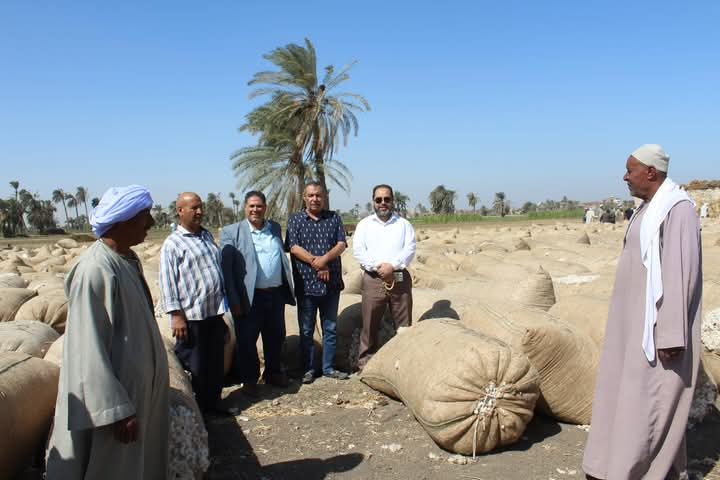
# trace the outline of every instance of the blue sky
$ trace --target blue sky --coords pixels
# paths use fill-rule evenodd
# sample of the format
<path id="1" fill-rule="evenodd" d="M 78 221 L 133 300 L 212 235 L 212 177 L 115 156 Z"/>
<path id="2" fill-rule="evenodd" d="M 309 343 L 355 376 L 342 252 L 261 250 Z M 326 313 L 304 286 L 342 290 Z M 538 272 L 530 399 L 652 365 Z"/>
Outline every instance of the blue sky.
<path id="1" fill-rule="evenodd" d="M 337 155 L 354 173 L 350 195 L 333 190 L 333 207 L 345 210 L 368 201 L 373 184 L 389 183 L 409 196 L 412 204 L 425 203 L 431 190 L 440 183 L 458 192 L 457 207 L 467 208 L 466 193 L 475 192 L 483 204 L 490 205 L 495 191 L 503 191 L 513 205 L 563 196 L 582 201 L 614 196 L 629 197 L 622 178 L 626 156 L 642 143 L 661 143 L 671 156 L 670 174 L 677 182 L 719 178 L 720 99 L 720 2 L 482 1 L 468 2 L 274 2 L 224 1 L 202 2 L 67 2 L 4 0 L 0 6 L 0 197 L 11 195 L 10 179 L 45 198 L 57 187 L 72 191 L 81 184 L 97 197 L 110 186 L 138 183 L 149 187 L 156 201 L 166 206 L 181 190 L 218 193 L 238 192 L 229 156 L 236 149 L 254 144 L 255 138 L 237 131 L 246 113 L 259 103 L 248 99 L 252 74 L 274 67 L 261 56 L 277 47 L 310 38 L 316 47 L 320 67 L 357 61 L 342 89 L 364 95 L 373 110 L 359 114 L 360 130 Z"/>

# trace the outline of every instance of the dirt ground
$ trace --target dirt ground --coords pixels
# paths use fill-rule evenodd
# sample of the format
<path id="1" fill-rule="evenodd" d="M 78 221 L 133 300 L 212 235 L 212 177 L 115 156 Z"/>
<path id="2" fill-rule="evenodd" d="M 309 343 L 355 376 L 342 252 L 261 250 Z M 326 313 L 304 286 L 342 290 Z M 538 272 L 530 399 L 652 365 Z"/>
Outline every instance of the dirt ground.
<path id="1" fill-rule="evenodd" d="M 346 381 L 320 378 L 310 385 L 303 385 L 295 379 L 287 390 L 261 384 L 261 397 L 254 399 L 244 396 L 237 387 L 227 387 L 223 393 L 225 406 L 239 410 L 235 417 L 216 417 L 208 419 L 211 465 L 206 477 L 213 480 L 246 479 L 278 480 L 283 479 L 376 479 L 419 480 L 442 479 L 474 480 L 507 479 L 584 479 L 581 467 L 587 427 L 559 423 L 546 417 L 535 416 L 520 442 L 499 451 L 473 458 L 454 455 L 437 447 L 403 404 L 374 391 L 354 376 Z M 716 410 L 705 423 L 688 432 L 688 448 L 691 478 L 720 479 L 720 466 L 715 466 L 720 456 L 720 415 Z"/>

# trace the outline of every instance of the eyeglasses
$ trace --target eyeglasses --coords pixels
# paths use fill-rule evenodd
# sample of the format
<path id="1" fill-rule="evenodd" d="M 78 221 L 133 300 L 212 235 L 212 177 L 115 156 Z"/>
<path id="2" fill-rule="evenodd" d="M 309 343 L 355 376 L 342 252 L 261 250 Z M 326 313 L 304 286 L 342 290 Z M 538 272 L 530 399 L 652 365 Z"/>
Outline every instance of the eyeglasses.
<path id="1" fill-rule="evenodd" d="M 373 199 L 376 204 L 387 203 L 387 204 L 392 203 L 392 197 L 377 197 Z"/>

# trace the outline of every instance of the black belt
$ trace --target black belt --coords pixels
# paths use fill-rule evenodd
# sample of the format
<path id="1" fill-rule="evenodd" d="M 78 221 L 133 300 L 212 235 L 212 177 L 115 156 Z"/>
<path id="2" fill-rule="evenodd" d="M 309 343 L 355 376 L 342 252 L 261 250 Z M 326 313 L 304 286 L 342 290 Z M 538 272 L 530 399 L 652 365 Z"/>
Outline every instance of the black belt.
<path id="1" fill-rule="evenodd" d="M 274 291 L 280 287 L 257 288 L 256 286 L 255 291 L 258 292 L 262 292 L 269 293 Z"/>

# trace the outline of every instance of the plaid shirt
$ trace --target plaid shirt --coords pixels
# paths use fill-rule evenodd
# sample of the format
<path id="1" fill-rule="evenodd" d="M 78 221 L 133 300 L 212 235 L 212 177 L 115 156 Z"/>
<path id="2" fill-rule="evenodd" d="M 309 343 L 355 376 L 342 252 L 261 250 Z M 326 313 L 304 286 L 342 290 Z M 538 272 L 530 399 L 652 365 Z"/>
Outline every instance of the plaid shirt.
<path id="1" fill-rule="evenodd" d="M 300 246 L 314 256 L 322 256 L 340 242 L 346 242 L 345 231 L 341 219 L 338 214 L 332 211 L 322 211 L 317 221 L 312 218 L 304 210 L 291 215 L 288 220 L 285 247 L 288 251 L 295 245 Z M 291 254 L 296 295 L 322 296 L 330 292 L 340 292 L 344 287 L 340 257 L 334 259 L 328 263 L 330 278 L 327 284 L 319 279 L 317 273 L 310 264 L 301 261 Z"/>
<path id="2" fill-rule="evenodd" d="M 220 252 L 210 232 L 202 228 L 197 235 L 179 225 L 167 238 L 163 244 L 160 255 L 159 283 L 164 311 L 168 313 L 173 311 L 182 310 L 188 320 L 201 320 L 222 314 L 227 311 L 224 297 L 223 280 L 220 265 Z"/>

